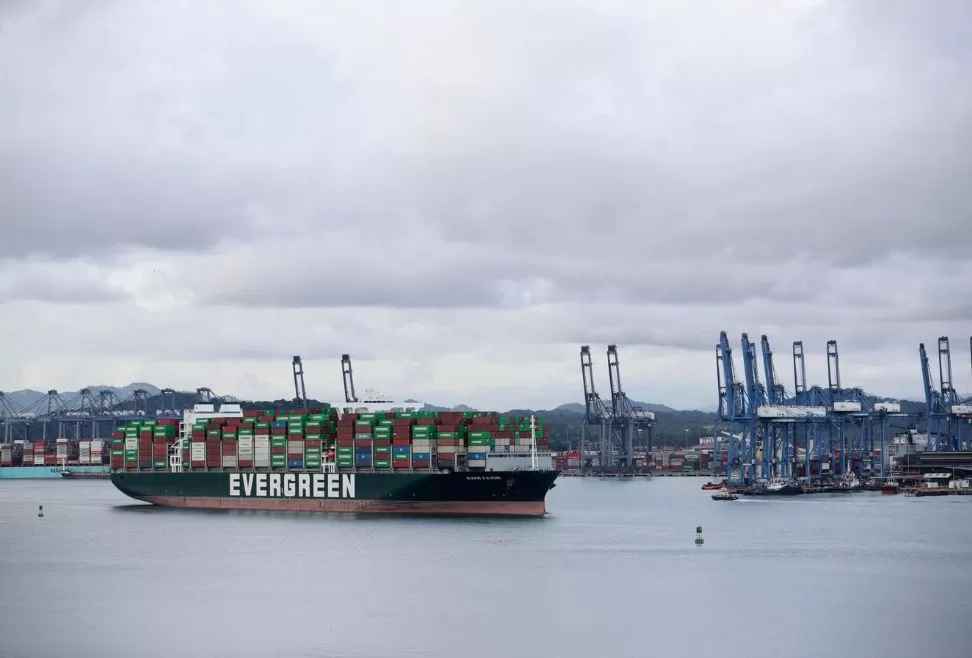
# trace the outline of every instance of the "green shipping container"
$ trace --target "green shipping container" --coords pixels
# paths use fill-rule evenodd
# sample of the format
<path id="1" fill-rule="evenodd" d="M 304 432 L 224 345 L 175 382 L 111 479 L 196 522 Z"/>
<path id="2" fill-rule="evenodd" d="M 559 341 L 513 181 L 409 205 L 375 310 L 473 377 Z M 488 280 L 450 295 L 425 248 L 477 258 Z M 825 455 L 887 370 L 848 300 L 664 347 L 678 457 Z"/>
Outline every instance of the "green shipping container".
<path id="1" fill-rule="evenodd" d="M 375 468 L 391 468 L 391 460 L 383 460 L 375 459 L 374 464 Z"/>

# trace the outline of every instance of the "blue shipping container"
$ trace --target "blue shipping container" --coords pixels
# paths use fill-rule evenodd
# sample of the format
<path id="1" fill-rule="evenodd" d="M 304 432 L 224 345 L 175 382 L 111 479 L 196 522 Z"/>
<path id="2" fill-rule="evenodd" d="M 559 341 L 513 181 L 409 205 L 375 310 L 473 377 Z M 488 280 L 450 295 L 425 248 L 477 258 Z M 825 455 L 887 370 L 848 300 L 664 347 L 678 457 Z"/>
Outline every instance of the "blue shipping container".
<path id="1" fill-rule="evenodd" d="M 430 460 L 430 453 L 419 453 L 417 452 L 412 455 L 413 460 L 419 461 L 424 460 Z"/>
<path id="2" fill-rule="evenodd" d="M 407 454 L 411 451 L 409 446 L 393 446 L 393 452 L 401 454 Z"/>
<path id="3" fill-rule="evenodd" d="M 288 460 L 288 467 L 293 468 L 302 468 L 303 466 L 303 460 Z"/>
<path id="4" fill-rule="evenodd" d="M 488 453 L 482 452 L 484 453 L 480 453 L 468 452 L 468 460 L 471 461 L 477 460 L 481 461 L 486 459 Z"/>
<path id="5" fill-rule="evenodd" d="M 286 429 L 287 427 L 287 422 L 279 421 L 275 421 L 271 423 L 271 427 L 273 428 L 282 429 Z"/>

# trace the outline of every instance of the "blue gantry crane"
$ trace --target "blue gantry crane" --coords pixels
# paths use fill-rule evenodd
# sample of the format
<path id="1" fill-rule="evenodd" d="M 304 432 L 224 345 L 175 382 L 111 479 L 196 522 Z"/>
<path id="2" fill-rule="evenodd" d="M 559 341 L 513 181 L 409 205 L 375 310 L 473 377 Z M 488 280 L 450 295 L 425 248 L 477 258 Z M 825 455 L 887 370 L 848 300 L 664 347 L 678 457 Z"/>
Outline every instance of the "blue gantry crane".
<path id="1" fill-rule="evenodd" d="M 582 427 L 582 447 L 586 445 L 588 428 L 597 427 L 598 439 L 599 468 L 606 471 L 631 470 L 634 466 L 634 439 L 636 435 L 643 438 L 650 450 L 652 430 L 655 419 L 654 413 L 647 411 L 633 403 L 622 388 L 617 345 L 607 345 L 607 360 L 611 398 L 609 404 L 602 400 L 595 387 L 590 346 L 584 344 L 580 351 L 580 356 L 585 404 L 585 421 Z"/>
<path id="2" fill-rule="evenodd" d="M 814 480 L 854 474 L 865 475 L 883 472 L 887 459 L 886 431 L 892 419 L 905 417 L 898 402 L 875 402 L 872 408 L 865 408 L 866 396 L 861 388 L 846 388 L 841 381 L 839 356 L 836 339 L 827 341 L 828 379 L 826 388 L 807 385 L 805 354 L 802 341 L 793 341 L 793 393 L 788 393 L 777 374 L 768 337 L 762 334 L 760 342 L 765 383 L 760 381 L 757 349 L 746 333 L 742 334 L 741 346 L 744 362 L 744 383 L 738 382 L 726 332 L 721 332 L 716 351 L 720 422 L 730 425 L 726 454 L 727 476 L 730 482 L 751 483 L 754 479 L 789 478 L 799 475 Z M 716 441 L 716 458 L 722 461 L 718 431 Z M 798 467 L 801 448 L 803 452 L 802 469 Z M 875 443 L 879 438 L 881 450 L 875 451 Z"/>
<path id="3" fill-rule="evenodd" d="M 726 332 L 722 330 L 716 349 L 716 366 L 719 396 L 719 421 L 728 425 L 729 431 L 726 440 L 726 478 L 730 483 L 743 482 L 755 477 L 755 444 L 752 424 L 753 418 L 748 414 L 749 408 L 746 396 L 746 386 L 738 381 L 732 356 L 732 351 Z M 714 442 L 714 455 L 717 460 L 721 459 L 720 432 L 717 425 Z"/>
<path id="4" fill-rule="evenodd" d="M 647 431 L 647 448 L 650 453 L 652 427 L 655 419 L 654 413 L 647 411 L 633 403 L 622 389 L 617 345 L 607 345 L 607 358 L 611 396 L 610 423 L 612 427 L 611 435 L 620 437 L 618 460 L 619 465 L 626 470 L 634 467 L 634 437 L 636 433 L 641 434 Z"/>
<path id="5" fill-rule="evenodd" d="M 57 439 L 105 438 L 119 425 L 133 419 L 180 417 L 184 411 L 177 405 L 177 392 L 171 388 L 161 388 L 156 405 L 145 389 L 137 389 L 125 398 L 120 398 L 113 390 L 84 388 L 70 397 L 63 396 L 56 389 L 52 389 L 29 405 L 21 406 L 0 392 L 0 441 L 33 440 L 53 441 Z M 197 392 L 197 401 L 212 401 L 220 399 L 209 388 L 199 388 Z"/>
<path id="6" fill-rule="evenodd" d="M 602 468 L 610 464 L 612 455 L 610 434 L 613 430 L 611 411 L 596 392 L 590 348 L 587 344 L 580 348 L 580 357 L 583 383 L 585 406 L 585 421 L 582 427 L 582 447 L 586 445 L 588 427 L 597 427 L 600 462 Z"/>
<path id="7" fill-rule="evenodd" d="M 933 381 L 927 352 L 922 342 L 919 346 L 926 410 L 926 428 L 928 441 L 926 449 L 935 451 L 948 450 L 972 450 L 972 436 L 969 431 L 969 424 L 972 419 L 972 399 L 964 401 L 958 393 L 954 384 L 949 339 L 946 335 L 938 338 L 939 385 L 937 390 Z M 972 354 L 972 338 L 970 338 L 970 354 Z"/>

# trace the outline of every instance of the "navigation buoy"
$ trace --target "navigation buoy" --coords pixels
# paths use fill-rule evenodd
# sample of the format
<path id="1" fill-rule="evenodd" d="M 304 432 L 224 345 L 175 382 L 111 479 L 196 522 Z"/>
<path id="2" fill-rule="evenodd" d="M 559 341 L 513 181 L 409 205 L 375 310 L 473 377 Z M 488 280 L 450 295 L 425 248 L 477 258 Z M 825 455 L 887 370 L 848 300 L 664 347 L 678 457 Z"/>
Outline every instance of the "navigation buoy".
<path id="1" fill-rule="evenodd" d="M 702 526 L 698 525 L 696 529 L 696 533 L 695 544 L 698 545 L 704 545 L 704 539 L 702 535 Z"/>
<path id="2" fill-rule="evenodd" d="M 41 504 L 39 507 L 38 515 L 36 515 L 40 518 L 42 518 L 44 515 L 43 511 L 43 507 Z"/>

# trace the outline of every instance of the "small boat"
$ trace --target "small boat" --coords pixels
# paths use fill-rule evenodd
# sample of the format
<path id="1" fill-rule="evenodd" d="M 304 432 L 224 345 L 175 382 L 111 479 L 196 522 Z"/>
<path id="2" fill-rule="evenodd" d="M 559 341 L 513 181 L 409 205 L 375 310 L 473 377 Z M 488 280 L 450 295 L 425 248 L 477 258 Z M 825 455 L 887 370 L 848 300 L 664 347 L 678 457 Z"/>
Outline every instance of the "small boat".
<path id="1" fill-rule="evenodd" d="M 804 494 L 805 493 L 802 487 L 794 481 L 779 477 L 775 477 L 767 483 L 755 485 L 743 491 L 744 495 L 757 496 L 787 496 Z"/>
<path id="2" fill-rule="evenodd" d="M 711 495 L 711 499 L 719 501 L 733 501 L 738 499 L 738 496 L 726 489 L 722 489 L 716 493 Z"/>
<path id="3" fill-rule="evenodd" d="M 725 489 L 725 482 L 719 483 L 706 482 L 701 488 L 704 490 L 718 490 Z"/>
<path id="4" fill-rule="evenodd" d="M 69 468 L 65 468 L 60 471 L 61 478 L 74 479 L 98 479 L 105 480 L 110 478 L 110 472 L 106 471 L 73 471 Z"/>
<path id="5" fill-rule="evenodd" d="M 893 477 L 886 480 L 883 484 L 880 489 L 881 493 L 887 495 L 892 495 L 900 493 L 900 485 Z"/>

